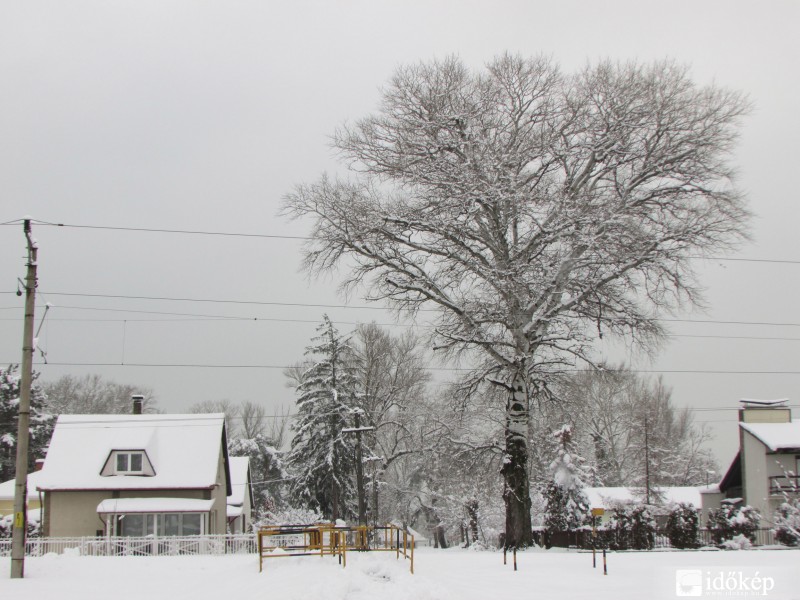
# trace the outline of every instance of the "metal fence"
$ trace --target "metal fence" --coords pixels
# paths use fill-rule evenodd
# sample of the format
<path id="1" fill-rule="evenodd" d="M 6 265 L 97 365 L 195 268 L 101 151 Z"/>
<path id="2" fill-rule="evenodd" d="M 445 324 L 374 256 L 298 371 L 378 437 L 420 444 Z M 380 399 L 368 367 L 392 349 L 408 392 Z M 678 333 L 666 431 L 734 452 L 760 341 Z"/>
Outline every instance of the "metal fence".
<path id="1" fill-rule="evenodd" d="M 257 547 L 255 534 L 230 534 L 226 535 L 213 535 L 173 537 L 72 537 L 58 538 L 54 537 L 28 538 L 26 542 L 26 556 L 41 556 L 51 553 L 61 554 L 69 552 L 87 556 L 146 556 L 204 555 L 245 554 L 256 553 Z M 0 540 L 0 557 L 11 557 L 11 539 Z"/>
<path id="2" fill-rule="evenodd" d="M 598 530 L 598 537 L 593 537 L 590 530 L 578 530 L 574 531 L 554 532 L 549 533 L 542 531 L 534 532 L 534 539 L 537 544 L 549 547 L 557 547 L 590 549 L 594 545 L 599 548 L 604 546 L 614 548 L 613 532 L 606 530 Z M 777 544 L 773 529 L 763 528 L 754 532 L 754 546 L 768 546 Z M 659 530 L 654 533 L 652 541 L 652 549 L 667 549 L 672 547 L 665 531 Z M 698 530 L 698 546 L 715 546 L 717 542 L 713 540 L 712 532 L 705 528 Z"/>

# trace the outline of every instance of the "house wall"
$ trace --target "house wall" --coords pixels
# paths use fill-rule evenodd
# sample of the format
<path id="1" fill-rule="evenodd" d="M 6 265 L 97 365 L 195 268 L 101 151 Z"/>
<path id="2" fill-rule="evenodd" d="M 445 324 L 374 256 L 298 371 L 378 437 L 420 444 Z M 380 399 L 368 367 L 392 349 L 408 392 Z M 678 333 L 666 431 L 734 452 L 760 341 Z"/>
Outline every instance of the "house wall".
<path id="1" fill-rule="evenodd" d="M 769 482 L 768 478 L 771 472 L 768 463 L 766 449 L 762 442 L 744 429 L 740 429 L 741 433 L 742 453 L 743 499 L 745 504 L 749 505 L 759 510 L 763 516 L 771 515 L 769 500 Z"/>
<path id="2" fill-rule="evenodd" d="M 705 492 L 701 494 L 701 502 L 702 508 L 700 518 L 701 516 L 701 526 L 705 526 L 708 518 L 709 510 L 717 510 L 721 507 L 721 503 L 725 498 L 725 494 L 722 492 Z"/>
<path id="3" fill-rule="evenodd" d="M 217 471 L 216 484 L 209 499 L 213 498 L 214 502 L 209 522 L 209 533 L 216 534 L 223 534 L 227 532 L 227 483 L 225 469 L 225 461 L 221 446 L 220 449 Z"/>
<path id="4" fill-rule="evenodd" d="M 105 527 L 105 520 L 101 520 L 96 507 L 104 500 L 114 498 L 150 498 L 154 497 L 167 498 L 210 499 L 211 494 L 210 490 L 168 490 L 142 491 L 136 490 L 116 492 L 109 490 L 99 491 L 62 491 L 46 492 L 44 535 L 55 537 L 73 537 L 94 536 Z M 220 525 L 209 522 L 210 533 L 224 532 L 224 528 L 213 530 Z"/>
<path id="5" fill-rule="evenodd" d="M 786 423 L 791 422 L 791 409 L 787 408 L 772 407 L 766 408 L 750 407 L 739 411 L 739 421 L 747 423 Z"/>
<path id="6" fill-rule="evenodd" d="M 13 514 L 14 512 L 14 498 L 10 499 L 0 499 L 0 517 Z M 37 497 L 35 500 L 34 497 L 29 497 L 27 501 L 27 510 L 29 511 L 39 509 L 41 505 Z"/>
<path id="7" fill-rule="evenodd" d="M 102 530 L 104 526 L 96 511 L 98 505 L 101 501 L 113 497 L 110 491 L 92 491 L 88 492 L 74 491 L 66 491 L 62 492 L 46 492 L 44 535 L 53 537 L 94 536 L 98 530 Z"/>

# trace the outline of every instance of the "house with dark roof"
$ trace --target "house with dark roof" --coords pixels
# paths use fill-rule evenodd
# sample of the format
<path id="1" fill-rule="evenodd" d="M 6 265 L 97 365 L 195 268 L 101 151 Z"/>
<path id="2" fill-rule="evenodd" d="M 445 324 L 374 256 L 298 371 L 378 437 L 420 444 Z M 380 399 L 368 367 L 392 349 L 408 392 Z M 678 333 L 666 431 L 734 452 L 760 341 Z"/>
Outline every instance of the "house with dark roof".
<path id="1" fill-rule="evenodd" d="M 800 469 L 800 420 L 793 419 L 786 400 L 742 400 L 739 412 L 739 449 L 724 476 L 717 486 L 702 490 L 703 510 L 718 508 L 723 500 L 736 499 L 759 510 L 763 517 L 769 520 L 780 505 L 789 497 L 796 496 L 800 485 L 797 474 Z"/>
<path id="2" fill-rule="evenodd" d="M 202 414 L 172 415 L 131 414 L 127 415 L 61 415 L 57 420 L 45 462 L 35 486 L 43 495 L 42 533 L 46 536 L 161 536 L 227 533 L 227 498 L 232 492 L 224 414 Z"/>

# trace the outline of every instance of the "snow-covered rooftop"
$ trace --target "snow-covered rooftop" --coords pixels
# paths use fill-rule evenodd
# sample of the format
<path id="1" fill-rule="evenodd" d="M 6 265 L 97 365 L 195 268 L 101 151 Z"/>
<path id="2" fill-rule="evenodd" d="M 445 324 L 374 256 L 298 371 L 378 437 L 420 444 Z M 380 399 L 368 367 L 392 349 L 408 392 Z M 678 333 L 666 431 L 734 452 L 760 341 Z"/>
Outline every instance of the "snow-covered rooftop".
<path id="1" fill-rule="evenodd" d="M 179 498 L 125 498 L 123 499 L 107 499 L 100 502 L 97 508 L 97 514 L 144 513 L 209 512 L 213 509 L 214 500 Z"/>
<path id="2" fill-rule="evenodd" d="M 192 414 L 184 415 L 59 415 L 52 437 L 44 467 L 40 472 L 36 488 L 43 490 L 74 490 L 113 489 L 136 490 L 175 489 L 204 489 L 213 487 L 216 483 L 223 435 L 224 414 Z M 154 470 L 154 476 L 111 475 L 103 476 L 101 471 L 114 450 L 143 450 Z"/>
<path id="3" fill-rule="evenodd" d="M 589 501 L 591 508 L 610 508 L 613 504 L 621 502 L 642 501 L 642 489 L 623 487 L 589 487 L 584 490 Z M 701 507 L 701 487 L 659 487 L 653 491 L 665 504 L 676 503 L 686 503 Z"/>
<path id="4" fill-rule="evenodd" d="M 800 448 L 800 420 L 796 419 L 790 422 L 778 423 L 739 423 L 740 427 L 749 432 L 767 446 L 772 451 L 795 449 Z"/>
<path id="5" fill-rule="evenodd" d="M 36 486 L 39 478 L 40 472 L 28 473 L 27 480 L 27 500 L 38 499 L 38 494 L 36 490 Z M 13 500 L 15 497 L 15 479 L 10 480 L 2 483 L 0 483 L 0 500 Z"/>
<path id="6" fill-rule="evenodd" d="M 243 506 L 245 501 L 247 492 L 249 461 L 249 457 L 229 457 L 229 463 L 231 483 L 231 494 L 227 498 L 227 503 L 229 506 Z"/>

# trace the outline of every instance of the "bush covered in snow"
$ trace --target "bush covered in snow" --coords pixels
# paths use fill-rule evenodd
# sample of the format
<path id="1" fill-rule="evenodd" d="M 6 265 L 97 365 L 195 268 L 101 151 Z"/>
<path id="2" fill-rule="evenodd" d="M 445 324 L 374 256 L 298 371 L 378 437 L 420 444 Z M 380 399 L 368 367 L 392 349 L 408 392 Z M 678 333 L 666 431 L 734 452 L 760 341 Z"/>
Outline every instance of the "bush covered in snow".
<path id="1" fill-rule="evenodd" d="M 747 550 L 752 548 L 752 543 L 750 539 L 746 536 L 741 534 L 735 536 L 731 539 L 727 540 L 720 544 L 721 548 L 729 550 Z"/>
<path id="2" fill-rule="evenodd" d="M 26 534 L 26 538 L 30 538 L 39 537 L 41 531 L 40 527 L 39 514 L 39 510 L 29 512 Z M 0 539 L 9 539 L 12 537 L 13 523 L 13 515 L 8 515 L 0 518 Z"/>
<path id="3" fill-rule="evenodd" d="M 666 524 L 666 533 L 672 547 L 680 549 L 695 548 L 699 546 L 698 538 L 699 524 L 699 520 L 697 510 L 692 504 L 680 503 L 671 507 L 668 516 Z"/>
<path id="4" fill-rule="evenodd" d="M 642 504 L 621 504 L 612 509 L 612 516 L 609 527 L 613 532 L 611 539 L 611 548 L 617 550 L 631 549 L 648 550 L 653 548 L 655 544 L 656 523 L 649 507 Z"/>
<path id="5" fill-rule="evenodd" d="M 544 493 L 546 503 L 544 523 L 549 532 L 558 532 L 574 530 L 590 522 L 590 510 L 589 503 L 584 491 L 586 481 L 589 475 L 583 458 L 577 455 L 569 424 L 565 425 L 553 433 L 555 449 L 555 457 L 550 466 L 551 478 Z"/>
<path id="6" fill-rule="evenodd" d="M 747 537 L 751 542 L 755 542 L 755 534 L 760 524 L 760 515 L 757 510 L 747 505 L 743 506 L 736 506 L 737 500 L 723 500 L 719 510 L 709 510 L 708 528 L 715 543 L 719 545 L 740 535 Z"/>
<path id="7" fill-rule="evenodd" d="M 782 504 L 775 513 L 774 520 L 775 525 L 773 529 L 775 533 L 775 538 L 780 543 L 789 546 L 796 546 L 800 545 L 800 498 L 788 499 Z"/>
<path id="8" fill-rule="evenodd" d="M 256 526 L 279 525 L 311 525 L 323 522 L 325 521 L 320 511 L 301 508 L 294 508 L 289 507 L 279 510 L 267 510 L 261 519 L 255 524 Z"/>

